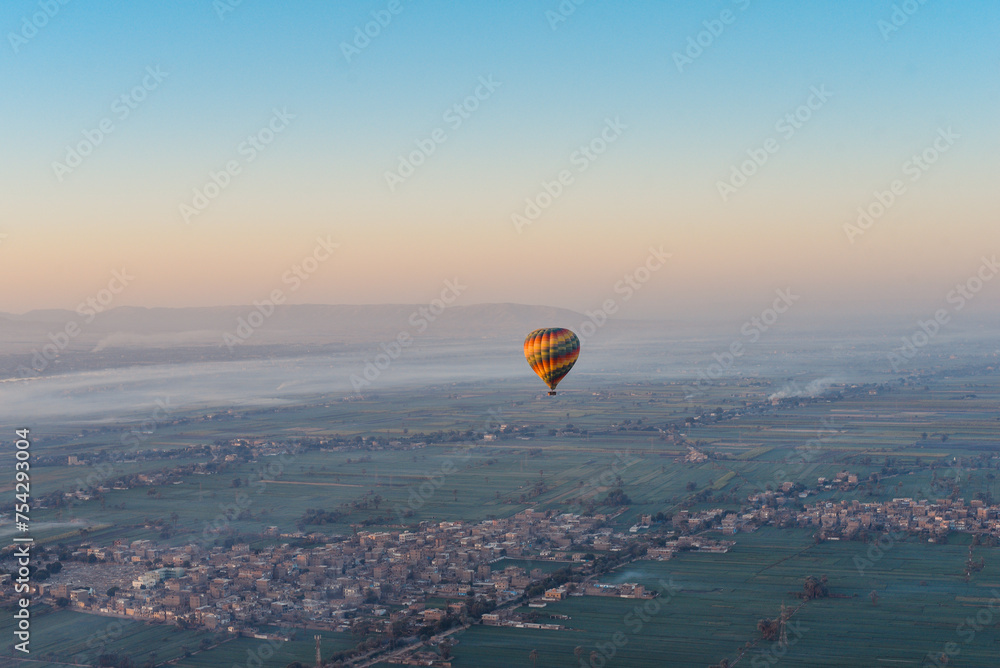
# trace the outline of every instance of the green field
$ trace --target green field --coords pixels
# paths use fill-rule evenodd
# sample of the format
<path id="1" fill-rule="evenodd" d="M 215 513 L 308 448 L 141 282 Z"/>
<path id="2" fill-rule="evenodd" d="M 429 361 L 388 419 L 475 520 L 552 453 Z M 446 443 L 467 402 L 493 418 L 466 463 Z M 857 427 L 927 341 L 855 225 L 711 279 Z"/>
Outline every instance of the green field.
<path id="1" fill-rule="evenodd" d="M 295 631 L 296 638 L 287 642 L 261 640 L 205 631 L 183 630 L 173 625 L 150 623 L 38 606 L 32 609 L 30 656 L 12 652 L 10 647 L 5 648 L 0 660 L 0 666 L 13 666 L 54 668 L 69 665 L 96 665 L 102 655 L 117 654 L 119 658 L 129 656 L 137 667 L 151 661 L 158 665 L 169 665 L 187 668 L 214 668 L 219 666 L 244 665 L 253 658 L 259 659 L 264 666 L 284 666 L 296 660 L 312 665 L 315 655 L 314 635 L 321 634 L 323 655 L 328 657 L 337 652 L 349 649 L 354 645 L 349 634 L 313 631 L 302 629 Z M 0 623 L 0 632 L 10 638 L 14 628 L 12 611 L 4 610 Z"/>
<path id="2" fill-rule="evenodd" d="M 335 524 L 303 526 L 303 530 L 345 534 L 361 523 L 398 526 L 457 518 L 475 520 L 508 516 L 526 508 L 578 511 L 580 494 L 600 499 L 618 476 L 633 504 L 616 522 L 625 529 L 643 514 L 673 511 L 695 491 L 711 490 L 713 498 L 696 500 L 694 508 L 738 508 L 746 495 L 787 480 L 814 486 L 816 479 L 848 470 L 865 480 L 888 464 L 909 469 L 902 474 L 885 475 L 877 486 L 844 493 L 832 491 L 813 498 L 883 500 L 899 496 L 935 499 L 948 491 L 931 480 L 957 477 L 967 498 L 977 494 L 1000 497 L 1000 481 L 992 454 L 1000 444 L 995 429 L 1000 387 L 949 377 L 936 380 L 932 390 L 916 384 L 772 406 L 755 414 L 719 422 L 683 424 L 685 419 L 762 400 L 780 384 L 755 384 L 737 398 L 717 387 L 704 407 L 689 405 L 680 387 L 669 384 L 627 384 L 597 395 L 585 392 L 559 394 L 555 401 L 529 400 L 499 386 L 488 391 L 479 386 L 387 393 L 366 401 L 314 403 L 273 408 L 213 413 L 211 419 L 188 417 L 159 425 L 142 446 L 166 449 L 243 436 L 278 439 L 310 436 L 363 434 L 384 443 L 419 432 L 481 430 L 492 424 L 531 425 L 533 437 L 485 442 L 477 437 L 404 450 L 378 449 L 303 452 L 283 459 L 264 457 L 253 463 L 230 463 L 215 475 L 187 475 L 171 484 L 108 492 L 103 500 L 71 501 L 67 508 L 35 511 L 36 521 L 54 523 L 38 531 L 39 538 L 72 535 L 74 518 L 108 527 L 91 532 L 90 540 L 153 538 L 168 544 L 222 540 L 229 531 L 253 535 L 272 525 L 289 531 L 309 508 L 341 513 Z M 90 467 L 41 467 L 33 480 L 39 493 L 71 487 Z M 41 451 L 60 449 L 84 454 L 88 448 L 115 442 L 118 433 L 52 436 Z M 151 471 L 191 463 L 189 459 L 114 465 L 117 472 Z M 715 455 L 713 460 L 695 464 L 681 461 L 690 444 Z M 165 535 L 149 521 L 177 514 Z M 227 517 L 237 507 L 248 512 L 243 518 Z M 669 424 L 682 425 L 681 431 L 663 433 Z M 931 462 L 950 464 L 932 472 Z M 234 488 L 234 479 L 253 484 Z"/>
<path id="3" fill-rule="evenodd" d="M 59 611 L 43 606 L 32 607 L 30 656 L 32 662 L 14 661 L 0 658 L 0 665 L 50 667 L 71 664 L 96 665 L 101 654 L 117 653 L 122 656 L 128 655 L 139 665 L 150 659 L 158 663 L 182 657 L 186 651 L 196 651 L 203 640 L 214 642 L 215 634 L 207 631 L 186 631 L 172 625 L 156 624 L 63 610 Z M 14 628 L 12 613 L 6 609 L 0 619 L 0 631 L 10 639 Z M 8 646 L 3 653 L 8 657 L 24 657 L 20 652 L 14 653 Z"/>
<path id="4" fill-rule="evenodd" d="M 928 653 L 943 652 L 950 641 L 961 649 L 948 666 L 993 666 L 1000 649 L 1000 600 L 991 592 L 1000 587 L 1000 558 L 986 550 L 987 568 L 968 583 L 961 577 L 968 544 L 933 546 L 903 542 L 890 547 L 872 566 L 859 573 L 853 557 L 866 558 L 868 545 L 835 541 L 816 545 L 807 532 L 763 529 L 753 534 L 739 534 L 737 546 L 727 554 L 682 554 L 670 562 L 636 562 L 604 580 L 611 582 L 639 582 L 664 593 L 655 603 L 602 597 L 574 597 L 549 605 L 539 613 L 570 615 L 571 621 L 551 620 L 572 630 L 548 631 L 475 626 L 463 634 L 454 650 L 457 666 L 496 667 L 528 664 L 528 652 L 538 650 L 540 667 L 578 665 L 573 650 L 582 645 L 585 660 L 595 651 L 603 654 L 608 666 L 655 667 L 665 665 L 703 668 L 727 657 L 732 663 L 743 644 L 758 639 L 757 620 L 776 617 L 783 602 L 793 608 L 806 575 L 828 575 L 831 594 L 847 597 L 809 600 L 791 621 L 787 648 L 775 650 L 774 643 L 763 643 L 748 652 L 741 666 L 760 656 L 759 664 L 780 654 L 784 666 L 840 666 L 921 665 Z M 958 628 L 964 619 L 978 614 L 990 624 L 978 632 Z M 871 591 L 879 592 L 876 604 L 870 598 Z M 986 605 L 995 598 L 995 614 Z"/>
<path id="5" fill-rule="evenodd" d="M 321 648 L 323 658 L 328 658 L 335 653 L 349 649 L 354 645 L 349 634 L 342 634 L 323 631 L 299 630 L 294 640 L 278 643 L 252 638 L 237 638 L 205 652 L 201 652 L 172 664 L 181 668 L 214 668 L 224 666 L 243 665 L 285 666 L 295 661 L 313 665 L 315 654 L 315 643 L 313 636 L 322 635 Z"/>

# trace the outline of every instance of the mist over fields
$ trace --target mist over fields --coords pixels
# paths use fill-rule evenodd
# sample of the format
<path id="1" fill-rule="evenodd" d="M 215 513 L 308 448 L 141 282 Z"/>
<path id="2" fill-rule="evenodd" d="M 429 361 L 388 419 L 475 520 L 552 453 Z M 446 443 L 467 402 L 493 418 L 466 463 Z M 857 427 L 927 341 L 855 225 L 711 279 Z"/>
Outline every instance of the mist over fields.
<path id="1" fill-rule="evenodd" d="M 544 389 L 522 359 L 523 335 L 537 326 L 567 326 L 581 335 L 582 356 L 561 391 L 594 391 L 604 383 L 634 380 L 689 383 L 759 377 L 788 381 L 784 394 L 821 392 L 831 384 L 898 378 L 886 357 L 915 326 L 905 321 L 854 331 L 787 318 L 766 329 L 759 321 L 692 323 L 616 319 L 542 306 L 499 304 L 447 308 L 436 316 L 420 305 L 356 306 L 281 306 L 266 318 L 251 316 L 255 307 L 161 309 L 117 308 L 89 319 L 73 311 L 35 311 L 22 315 L 0 315 L 0 415 L 3 423 L 43 418 L 102 422 L 147 414 L 157 400 L 169 400 L 171 407 L 262 406 L 294 402 L 298 396 L 329 395 L 330 400 L 355 399 L 381 390 L 496 380 L 523 383 L 526 393 Z M 914 357 L 919 363 L 947 365 L 953 352 L 960 349 L 976 357 L 996 358 L 996 345 L 973 329 L 941 332 Z"/>

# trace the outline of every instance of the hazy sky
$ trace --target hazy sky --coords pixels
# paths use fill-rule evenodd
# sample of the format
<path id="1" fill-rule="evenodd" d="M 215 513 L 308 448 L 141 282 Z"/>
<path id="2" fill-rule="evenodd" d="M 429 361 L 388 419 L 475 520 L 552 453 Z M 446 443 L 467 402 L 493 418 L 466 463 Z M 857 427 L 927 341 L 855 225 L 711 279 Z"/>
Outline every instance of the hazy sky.
<path id="1" fill-rule="evenodd" d="M 74 307 L 112 283 L 116 305 L 168 306 L 246 304 L 277 291 L 294 303 L 428 303 L 456 278 L 465 286 L 461 302 L 520 302 L 589 310 L 612 298 L 632 318 L 737 308 L 751 314 L 771 304 L 776 289 L 789 288 L 813 309 L 934 310 L 957 284 L 974 276 L 998 245 L 1000 125 L 1000 4 L 991 1 L 665 2 L 419 2 L 388 0 L 346 2 L 9 0 L 0 5 L 0 282 L 0 311 Z M 996 304 L 1000 280 L 986 283 L 977 308 Z M 859 206 L 877 215 L 856 228 Z M 131 278 L 112 282 L 114 269 Z"/>

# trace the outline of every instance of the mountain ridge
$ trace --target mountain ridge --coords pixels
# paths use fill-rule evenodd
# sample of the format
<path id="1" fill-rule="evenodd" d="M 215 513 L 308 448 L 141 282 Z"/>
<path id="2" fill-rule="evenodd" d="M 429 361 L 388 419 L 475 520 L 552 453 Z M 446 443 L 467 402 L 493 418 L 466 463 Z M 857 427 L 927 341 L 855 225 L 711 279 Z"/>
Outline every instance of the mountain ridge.
<path id="1" fill-rule="evenodd" d="M 432 339 L 469 339 L 522 337 L 538 327 L 562 326 L 575 330 L 591 319 L 586 314 L 553 306 L 517 304 L 506 302 L 448 306 L 442 309 L 439 304 L 326 305 L 322 304 L 248 305 L 197 307 L 152 307 L 120 306 L 95 314 L 89 307 L 76 311 L 65 309 L 34 310 L 21 314 L 0 313 L 0 343 L 9 354 L 28 352 L 51 343 L 65 350 L 103 350 L 109 348 L 155 348 L 221 346 L 227 334 L 257 345 L 332 344 L 390 340 L 403 332 Z M 618 326 L 643 321 L 613 319 Z"/>

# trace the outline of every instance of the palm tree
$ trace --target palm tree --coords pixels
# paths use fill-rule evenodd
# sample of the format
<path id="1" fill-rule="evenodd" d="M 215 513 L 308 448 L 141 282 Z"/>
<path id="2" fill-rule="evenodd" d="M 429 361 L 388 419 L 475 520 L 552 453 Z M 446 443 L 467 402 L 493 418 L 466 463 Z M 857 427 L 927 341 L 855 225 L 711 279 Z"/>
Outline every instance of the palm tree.
<path id="1" fill-rule="evenodd" d="M 533 649 L 529 654 L 529 659 L 532 663 L 533 667 L 537 666 L 538 653 L 537 649 Z"/>

